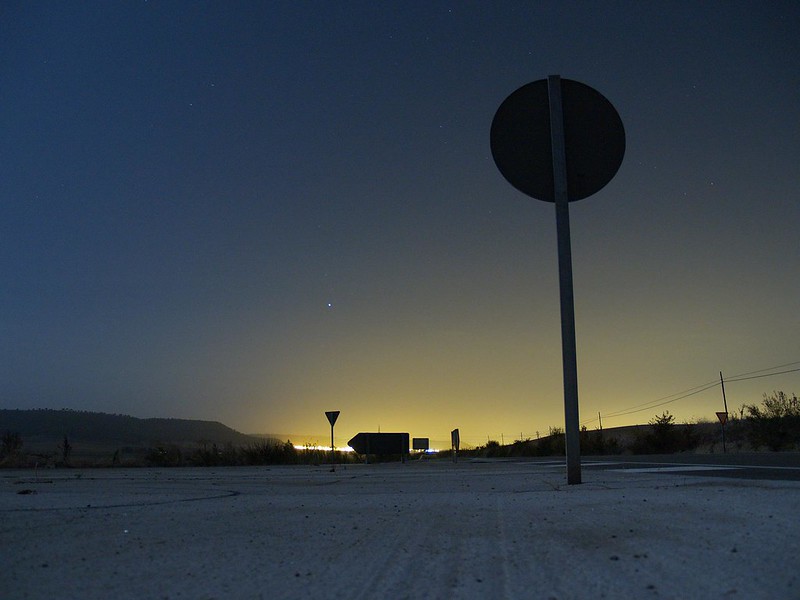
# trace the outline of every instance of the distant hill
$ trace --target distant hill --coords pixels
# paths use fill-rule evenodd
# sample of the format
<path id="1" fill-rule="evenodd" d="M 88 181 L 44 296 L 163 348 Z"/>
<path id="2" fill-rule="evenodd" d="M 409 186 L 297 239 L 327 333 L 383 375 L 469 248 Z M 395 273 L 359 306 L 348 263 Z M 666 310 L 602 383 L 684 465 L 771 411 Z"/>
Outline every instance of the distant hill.
<path id="1" fill-rule="evenodd" d="M 0 409 L 0 433 L 13 432 L 19 433 L 26 448 L 58 445 L 66 435 L 71 444 L 90 444 L 108 446 L 151 446 L 159 444 L 195 444 L 199 443 L 245 445 L 253 443 L 257 439 L 234 430 L 218 422 L 197 420 L 154 418 L 142 419 L 124 415 L 68 410 L 39 409 L 35 410 L 18 410 Z"/>

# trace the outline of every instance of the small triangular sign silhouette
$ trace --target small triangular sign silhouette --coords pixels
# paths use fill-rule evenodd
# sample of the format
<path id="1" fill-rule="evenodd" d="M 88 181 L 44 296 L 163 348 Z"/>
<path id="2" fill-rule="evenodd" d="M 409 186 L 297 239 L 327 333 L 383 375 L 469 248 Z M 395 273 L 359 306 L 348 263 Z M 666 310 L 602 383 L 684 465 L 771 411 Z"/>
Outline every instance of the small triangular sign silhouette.
<path id="1" fill-rule="evenodd" d="M 331 426 L 335 426 L 334 425 L 340 413 L 340 411 L 327 411 L 325 412 L 327 419 L 328 419 Z"/>

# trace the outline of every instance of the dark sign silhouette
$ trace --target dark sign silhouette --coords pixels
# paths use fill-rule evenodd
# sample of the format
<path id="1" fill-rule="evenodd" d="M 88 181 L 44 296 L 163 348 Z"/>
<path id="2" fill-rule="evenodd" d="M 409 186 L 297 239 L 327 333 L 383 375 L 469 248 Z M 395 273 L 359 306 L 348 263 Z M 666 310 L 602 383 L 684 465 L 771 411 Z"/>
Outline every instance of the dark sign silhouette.
<path id="1" fill-rule="evenodd" d="M 620 166 L 625 152 L 625 132 L 618 113 L 608 100 L 598 92 L 585 84 L 551 75 L 546 79 L 535 81 L 519 88 L 507 97 L 497 110 L 491 126 L 490 142 L 493 158 L 502 175 L 518 190 L 534 198 L 555 203 L 558 247 L 565 413 L 565 429 L 568 484 L 581 483 L 577 368 L 569 211 L 569 202 L 582 199 L 599 191 L 613 178 Z"/>
<path id="2" fill-rule="evenodd" d="M 498 169 L 511 185 L 527 195 L 543 201 L 555 202 L 548 81 L 543 79 L 522 86 L 508 96 L 498 109 L 492 122 L 490 138 L 491 151 Z M 582 83 L 567 79 L 560 79 L 561 88 L 568 199 L 574 201 L 588 197 L 601 189 L 614 177 L 622 162 L 625 151 L 625 131 L 620 117 L 613 105 L 599 92 Z"/>
<path id="3" fill-rule="evenodd" d="M 378 455 L 394 455 L 396 454 L 405 455 L 409 454 L 409 433 L 371 433 L 361 432 L 348 441 L 348 445 L 358 454 L 367 455 L 371 454 Z"/>

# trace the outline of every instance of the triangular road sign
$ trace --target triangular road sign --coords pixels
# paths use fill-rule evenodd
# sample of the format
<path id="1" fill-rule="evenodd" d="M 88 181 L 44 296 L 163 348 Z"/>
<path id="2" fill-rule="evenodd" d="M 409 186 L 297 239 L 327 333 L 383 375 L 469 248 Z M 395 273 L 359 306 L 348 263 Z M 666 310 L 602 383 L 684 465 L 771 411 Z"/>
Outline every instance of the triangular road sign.
<path id="1" fill-rule="evenodd" d="M 327 411 L 325 412 L 327 419 L 328 419 L 331 426 L 333 427 L 340 413 L 340 411 Z"/>

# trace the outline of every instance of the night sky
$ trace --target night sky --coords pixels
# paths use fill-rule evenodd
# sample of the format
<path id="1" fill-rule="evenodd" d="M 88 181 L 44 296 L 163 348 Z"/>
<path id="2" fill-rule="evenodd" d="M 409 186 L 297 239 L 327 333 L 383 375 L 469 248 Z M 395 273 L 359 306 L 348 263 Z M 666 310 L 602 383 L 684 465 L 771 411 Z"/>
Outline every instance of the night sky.
<path id="1" fill-rule="evenodd" d="M 425 2 L 2 2 L 0 15 L 0 407 L 66 408 L 135 415 L 218 420 L 241 431 L 292 435 L 295 442 L 325 441 L 329 431 L 324 410 L 342 410 L 335 433 L 339 445 L 359 431 L 400 431 L 444 441 L 456 426 L 467 444 L 535 436 L 563 423 L 563 409 L 555 206 L 525 197 L 502 178 L 491 157 L 488 132 L 499 103 L 523 84 L 555 74 L 593 86 L 614 104 L 626 128 L 627 152 L 617 176 L 598 194 L 570 205 L 581 421 L 594 430 L 600 411 L 604 427 L 643 423 L 667 409 L 679 420 L 710 419 L 723 407 L 718 378 L 791 372 L 726 383 L 729 409 L 760 401 L 763 391 L 800 392 L 800 9 L 797 2 Z"/>

